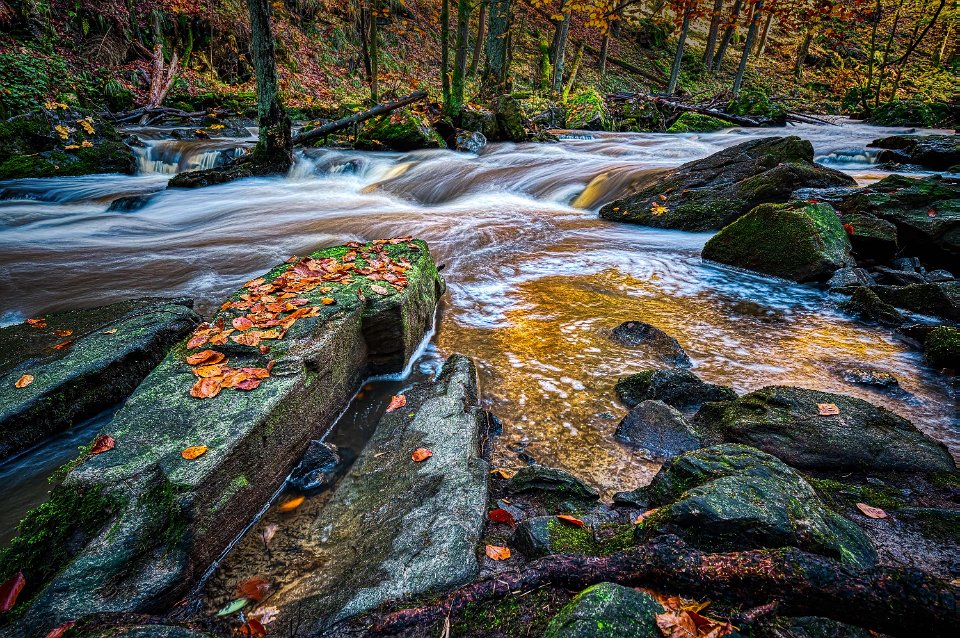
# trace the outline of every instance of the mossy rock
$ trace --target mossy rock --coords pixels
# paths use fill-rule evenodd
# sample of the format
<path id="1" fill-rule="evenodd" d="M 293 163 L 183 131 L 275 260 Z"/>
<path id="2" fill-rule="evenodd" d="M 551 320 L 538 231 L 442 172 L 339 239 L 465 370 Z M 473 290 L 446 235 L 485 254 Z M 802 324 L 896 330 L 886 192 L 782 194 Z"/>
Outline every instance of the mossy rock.
<path id="1" fill-rule="evenodd" d="M 373 118 L 364 123 L 354 146 L 360 149 L 385 149 L 397 151 L 410 151 L 414 150 L 446 147 L 444 140 L 432 126 L 425 116 L 414 111 L 398 110 L 391 114 Z"/>
<path id="2" fill-rule="evenodd" d="M 849 255 L 850 245 L 847 235 L 834 210 L 829 204 L 792 204 L 767 204 L 759 206 L 723 229 L 706 243 L 702 255 L 706 259 L 800 282 L 825 281 L 836 270 L 851 263 Z"/>
<path id="3" fill-rule="evenodd" d="M 870 289 L 884 302 L 900 308 L 921 314 L 955 320 L 960 320 L 960 281 L 916 284 L 901 286 L 871 286 Z"/>
<path id="4" fill-rule="evenodd" d="M 841 216 L 841 220 L 848 233 L 853 253 L 860 259 L 871 259 L 886 261 L 893 259 L 899 250 L 897 226 L 893 223 L 870 214 L 853 213 Z"/>
<path id="5" fill-rule="evenodd" d="M 955 370 L 960 370 L 960 329 L 949 326 L 940 326 L 931 331 L 927 336 L 924 342 L 924 355 L 929 365 L 938 368 L 949 368 Z"/>
<path id="6" fill-rule="evenodd" d="M 949 109 L 947 105 L 934 102 L 927 102 L 917 99 L 908 99 L 906 100 L 895 100 L 881 104 L 871 112 L 869 120 L 872 124 L 883 126 L 892 126 L 897 127 L 904 126 L 929 128 L 950 123 Z"/>
<path id="7" fill-rule="evenodd" d="M 774 456 L 744 445 L 726 444 L 685 453 L 663 467 L 648 487 L 640 489 L 656 509 L 637 526 L 637 539 L 646 540 L 661 534 L 676 534 L 693 545 L 706 551 L 725 552 L 764 548 L 793 547 L 830 557 L 856 568 L 868 567 L 876 563 L 876 552 L 869 540 L 854 524 L 825 507 L 811 486 L 796 472 Z"/>
<path id="8" fill-rule="evenodd" d="M 665 611 L 661 604 L 648 594 L 631 588 L 604 582 L 586 589 L 580 593 L 554 617 L 544 633 L 542 638 L 660 638 L 661 634 L 656 623 L 656 615 Z"/>
<path id="9" fill-rule="evenodd" d="M 838 304 L 841 309 L 865 321 L 877 322 L 884 325 L 897 326 L 904 323 L 905 317 L 891 305 L 881 300 L 874 291 L 864 286 L 856 288 L 849 299 Z"/>
<path id="10" fill-rule="evenodd" d="M 891 162 L 915 164 L 933 170 L 946 170 L 960 162 L 960 135 L 898 135 L 872 141 L 868 146 L 883 149 L 878 155 L 879 162 Z"/>
<path id="11" fill-rule="evenodd" d="M 531 465 L 521 469 L 508 482 L 505 489 L 509 493 L 547 492 L 558 496 L 592 500 L 599 498 L 599 492 L 594 488 L 586 484 L 582 480 L 566 471 L 541 465 Z"/>
<path id="12" fill-rule="evenodd" d="M 604 556 L 627 548 L 633 545 L 633 526 L 628 524 L 604 523 L 588 524 L 582 527 L 562 521 L 555 516 L 538 516 L 525 519 L 518 524 L 511 543 L 531 559 L 553 554 L 571 554 L 595 556 Z"/>
<path id="13" fill-rule="evenodd" d="M 566 103 L 567 113 L 567 127 L 572 129 L 595 130 L 610 130 L 611 120 L 603 96 L 593 88 L 589 88 L 569 97 Z"/>
<path id="14" fill-rule="evenodd" d="M 683 112 L 679 118 L 670 125 L 666 132 L 671 133 L 712 132 L 731 127 L 730 123 L 710 116 L 689 112 Z"/>
<path id="15" fill-rule="evenodd" d="M 712 401 L 726 401 L 736 399 L 737 395 L 733 390 L 725 386 L 705 383 L 693 373 L 687 370 L 675 369 L 647 370 L 618 379 L 615 388 L 615 392 L 622 403 L 631 408 L 646 400 L 657 400 L 676 408 L 688 408 Z"/>
<path id="16" fill-rule="evenodd" d="M 60 105 L 53 105 L 52 109 L 31 112 L 0 123 L 0 179 L 85 175 L 97 173 L 120 173 L 133 174 L 136 170 L 136 163 L 132 150 L 126 146 L 113 126 L 104 120 Z"/>

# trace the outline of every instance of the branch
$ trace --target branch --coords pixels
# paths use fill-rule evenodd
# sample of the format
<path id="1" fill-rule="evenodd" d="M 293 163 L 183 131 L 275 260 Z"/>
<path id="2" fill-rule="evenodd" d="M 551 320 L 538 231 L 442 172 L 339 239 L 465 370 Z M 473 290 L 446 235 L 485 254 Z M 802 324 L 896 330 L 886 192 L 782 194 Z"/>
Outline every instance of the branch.
<path id="1" fill-rule="evenodd" d="M 908 47 L 904 54 L 898 59 L 881 64 L 878 68 L 883 69 L 889 66 L 895 66 L 905 62 L 915 49 L 924 39 L 927 33 L 936 21 L 946 4 L 946 0 L 941 0 L 932 17 L 929 22 L 918 36 Z"/>
<path id="2" fill-rule="evenodd" d="M 310 144 L 332 133 L 345 128 L 353 124 L 359 123 L 376 116 L 385 114 L 402 107 L 422 100 L 427 97 L 427 91 L 418 91 L 390 103 L 380 104 L 368 110 L 359 112 L 299 134 L 293 138 L 293 145 L 301 145 Z"/>

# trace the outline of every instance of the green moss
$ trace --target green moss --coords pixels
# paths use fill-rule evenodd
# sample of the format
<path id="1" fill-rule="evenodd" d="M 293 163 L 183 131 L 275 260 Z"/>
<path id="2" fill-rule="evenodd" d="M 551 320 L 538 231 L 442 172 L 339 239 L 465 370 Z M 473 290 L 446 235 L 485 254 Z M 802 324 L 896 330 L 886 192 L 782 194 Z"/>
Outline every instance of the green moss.
<path id="1" fill-rule="evenodd" d="M 732 125 L 727 122 L 708 116 L 690 112 L 684 112 L 665 132 L 672 133 L 705 132 L 711 132 L 730 127 Z"/>
<path id="2" fill-rule="evenodd" d="M 927 361 L 932 367 L 960 370 L 960 329 L 948 326 L 940 326 L 930 332 L 924 342 L 924 353 Z"/>
<path id="3" fill-rule="evenodd" d="M 832 479 L 822 479 L 808 478 L 808 482 L 815 488 L 823 500 L 835 508 L 842 508 L 852 506 L 859 501 L 876 507 L 893 509 L 903 507 L 906 503 L 898 490 L 887 486 L 860 485 L 840 482 Z"/>
<path id="4" fill-rule="evenodd" d="M 511 596 L 494 601 L 468 603 L 461 612 L 451 619 L 451 636 L 488 636 L 497 632 L 503 632 L 511 636 L 541 636 L 556 610 L 567 600 L 567 596 L 553 591 L 541 589 L 526 596 Z"/>
<path id="5" fill-rule="evenodd" d="M 567 110 L 567 126 L 574 129 L 605 130 L 610 129 L 610 118 L 604 98 L 597 90 L 591 87 L 569 97 L 566 104 Z"/>
<path id="6" fill-rule="evenodd" d="M 605 556 L 630 547 L 634 545 L 634 526 L 629 524 L 605 523 L 598 526 L 594 538 L 594 530 L 588 526 L 580 527 L 561 522 L 558 518 L 548 522 L 551 551 L 556 554 L 576 554 L 592 556 Z"/>
<path id="7" fill-rule="evenodd" d="M 179 502 L 179 490 L 163 476 L 151 483 L 137 499 L 137 505 L 146 524 L 141 528 L 139 544 L 143 550 L 158 546 L 171 549 L 180 543 L 188 527 L 188 522 Z"/>

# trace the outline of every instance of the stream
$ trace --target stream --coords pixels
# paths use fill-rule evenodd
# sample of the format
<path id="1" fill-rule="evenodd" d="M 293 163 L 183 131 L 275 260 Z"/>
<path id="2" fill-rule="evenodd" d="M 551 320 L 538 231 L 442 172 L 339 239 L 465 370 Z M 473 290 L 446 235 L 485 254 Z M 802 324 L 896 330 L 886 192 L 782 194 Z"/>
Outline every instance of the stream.
<path id="1" fill-rule="evenodd" d="M 772 384 L 796 385 L 849 394 L 888 407 L 944 443 L 960 458 L 960 425 L 949 381 L 886 329 L 857 323 L 835 309 L 841 297 L 813 288 L 701 261 L 699 253 L 710 234 L 676 232 L 608 222 L 597 218 L 598 207 L 624 193 L 638 176 L 705 156 L 754 136 L 799 135 L 813 142 L 818 161 L 849 173 L 863 185 L 887 175 L 873 164 L 869 141 L 905 130 L 852 124 L 675 135 L 571 132 L 558 144 L 490 144 L 478 155 L 439 151 L 388 153 L 314 149 L 302 154 L 287 177 L 253 179 L 196 190 L 164 190 L 168 177 L 177 171 L 215 165 L 236 154 L 249 140 L 174 141 L 159 129 L 141 130 L 140 174 L 0 181 L 0 326 L 43 313 L 149 295 L 193 296 L 199 312 L 207 315 L 234 289 L 288 257 L 342 242 L 410 234 L 426 240 L 448 283 L 435 332 L 407 379 L 370 384 L 329 436 L 337 444 L 358 453 L 390 397 L 412 381 L 430 376 L 452 351 L 475 357 L 486 405 L 505 422 L 494 451 L 494 467 L 520 467 L 526 458 L 572 471 L 609 494 L 648 482 L 659 464 L 612 438 L 624 410 L 612 391 L 617 377 L 657 365 L 654 359 L 610 341 L 608 331 L 625 320 L 647 321 L 680 340 L 704 381 L 730 385 L 741 393 Z M 48 461 L 49 445 L 0 465 L 0 476 L 17 476 L 18 502 L 0 513 L 0 541 L 6 541 L 25 509 L 45 499 L 51 467 L 73 457 L 69 447 L 87 440 L 65 437 L 68 445 L 57 464 Z M 896 375 L 904 392 L 892 395 L 846 382 L 841 374 L 847 367 L 876 368 Z"/>

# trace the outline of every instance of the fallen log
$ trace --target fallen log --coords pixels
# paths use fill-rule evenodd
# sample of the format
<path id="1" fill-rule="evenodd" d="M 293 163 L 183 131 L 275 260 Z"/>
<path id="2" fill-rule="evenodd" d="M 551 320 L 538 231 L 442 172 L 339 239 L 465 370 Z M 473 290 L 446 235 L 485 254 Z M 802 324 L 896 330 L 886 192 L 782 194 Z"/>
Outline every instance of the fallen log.
<path id="1" fill-rule="evenodd" d="M 116 123 L 122 123 L 138 119 L 145 115 L 148 116 L 158 116 L 182 119 L 205 116 L 213 114 L 220 115 L 229 113 L 224 109 L 195 111 L 191 112 L 171 107 L 142 107 L 140 108 L 115 114 L 107 113 L 101 114 L 104 118 Z"/>
<path id="2" fill-rule="evenodd" d="M 630 72 L 638 75 L 657 85 L 661 85 L 667 83 L 667 78 L 656 76 L 645 70 L 635 65 L 611 56 L 607 55 L 606 59 L 607 63 L 613 64 Z M 585 42 L 583 42 L 584 49 L 592 55 L 599 57 L 601 53 L 600 50 Z"/>
<path id="3" fill-rule="evenodd" d="M 629 94 L 618 93 L 614 97 L 621 100 L 641 99 L 681 112 L 692 112 L 729 122 L 736 125 L 746 127 L 761 127 L 762 123 L 747 117 L 732 115 L 719 110 L 713 106 L 688 105 L 658 96 L 639 93 Z"/>
<path id="4" fill-rule="evenodd" d="M 787 111 L 787 120 L 805 123 L 821 125 L 826 125 L 839 126 L 839 124 L 828 120 L 815 117 L 807 114 L 803 114 L 790 111 Z"/>
<path id="5" fill-rule="evenodd" d="M 837 562 L 792 548 L 738 552 L 725 554 L 704 554 L 672 536 L 663 536 L 645 544 L 604 557 L 554 555 L 529 563 L 518 572 L 499 573 L 457 589 L 438 601 L 423 606 L 390 612 L 372 620 L 372 635 L 380 635 L 435 622 L 463 610 L 468 604 L 499 598 L 545 586 L 556 586 L 576 590 L 601 582 L 615 582 L 623 585 L 662 588 L 667 592 L 727 600 L 745 609 L 777 602 L 777 613 L 785 616 L 806 615 L 821 616 L 899 636 L 916 636 L 919 629 L 924 636 L 953 636 L 960 623 L 956 601 L 960 589 L 919 570 L 883 567 L 857 572 L 846 569 Z"/>
<path id="6" fill-rule="evenodd" d="M 423 100 L 427 97 L 427 91 L 418 91 L 395 101 L 377 105 L 365 111 L 361 111 L 294 136 L 293 145 L 300 145 L 311 144 L 332 133 L 374 117 L 386 114 L 404 106 Z"/>

